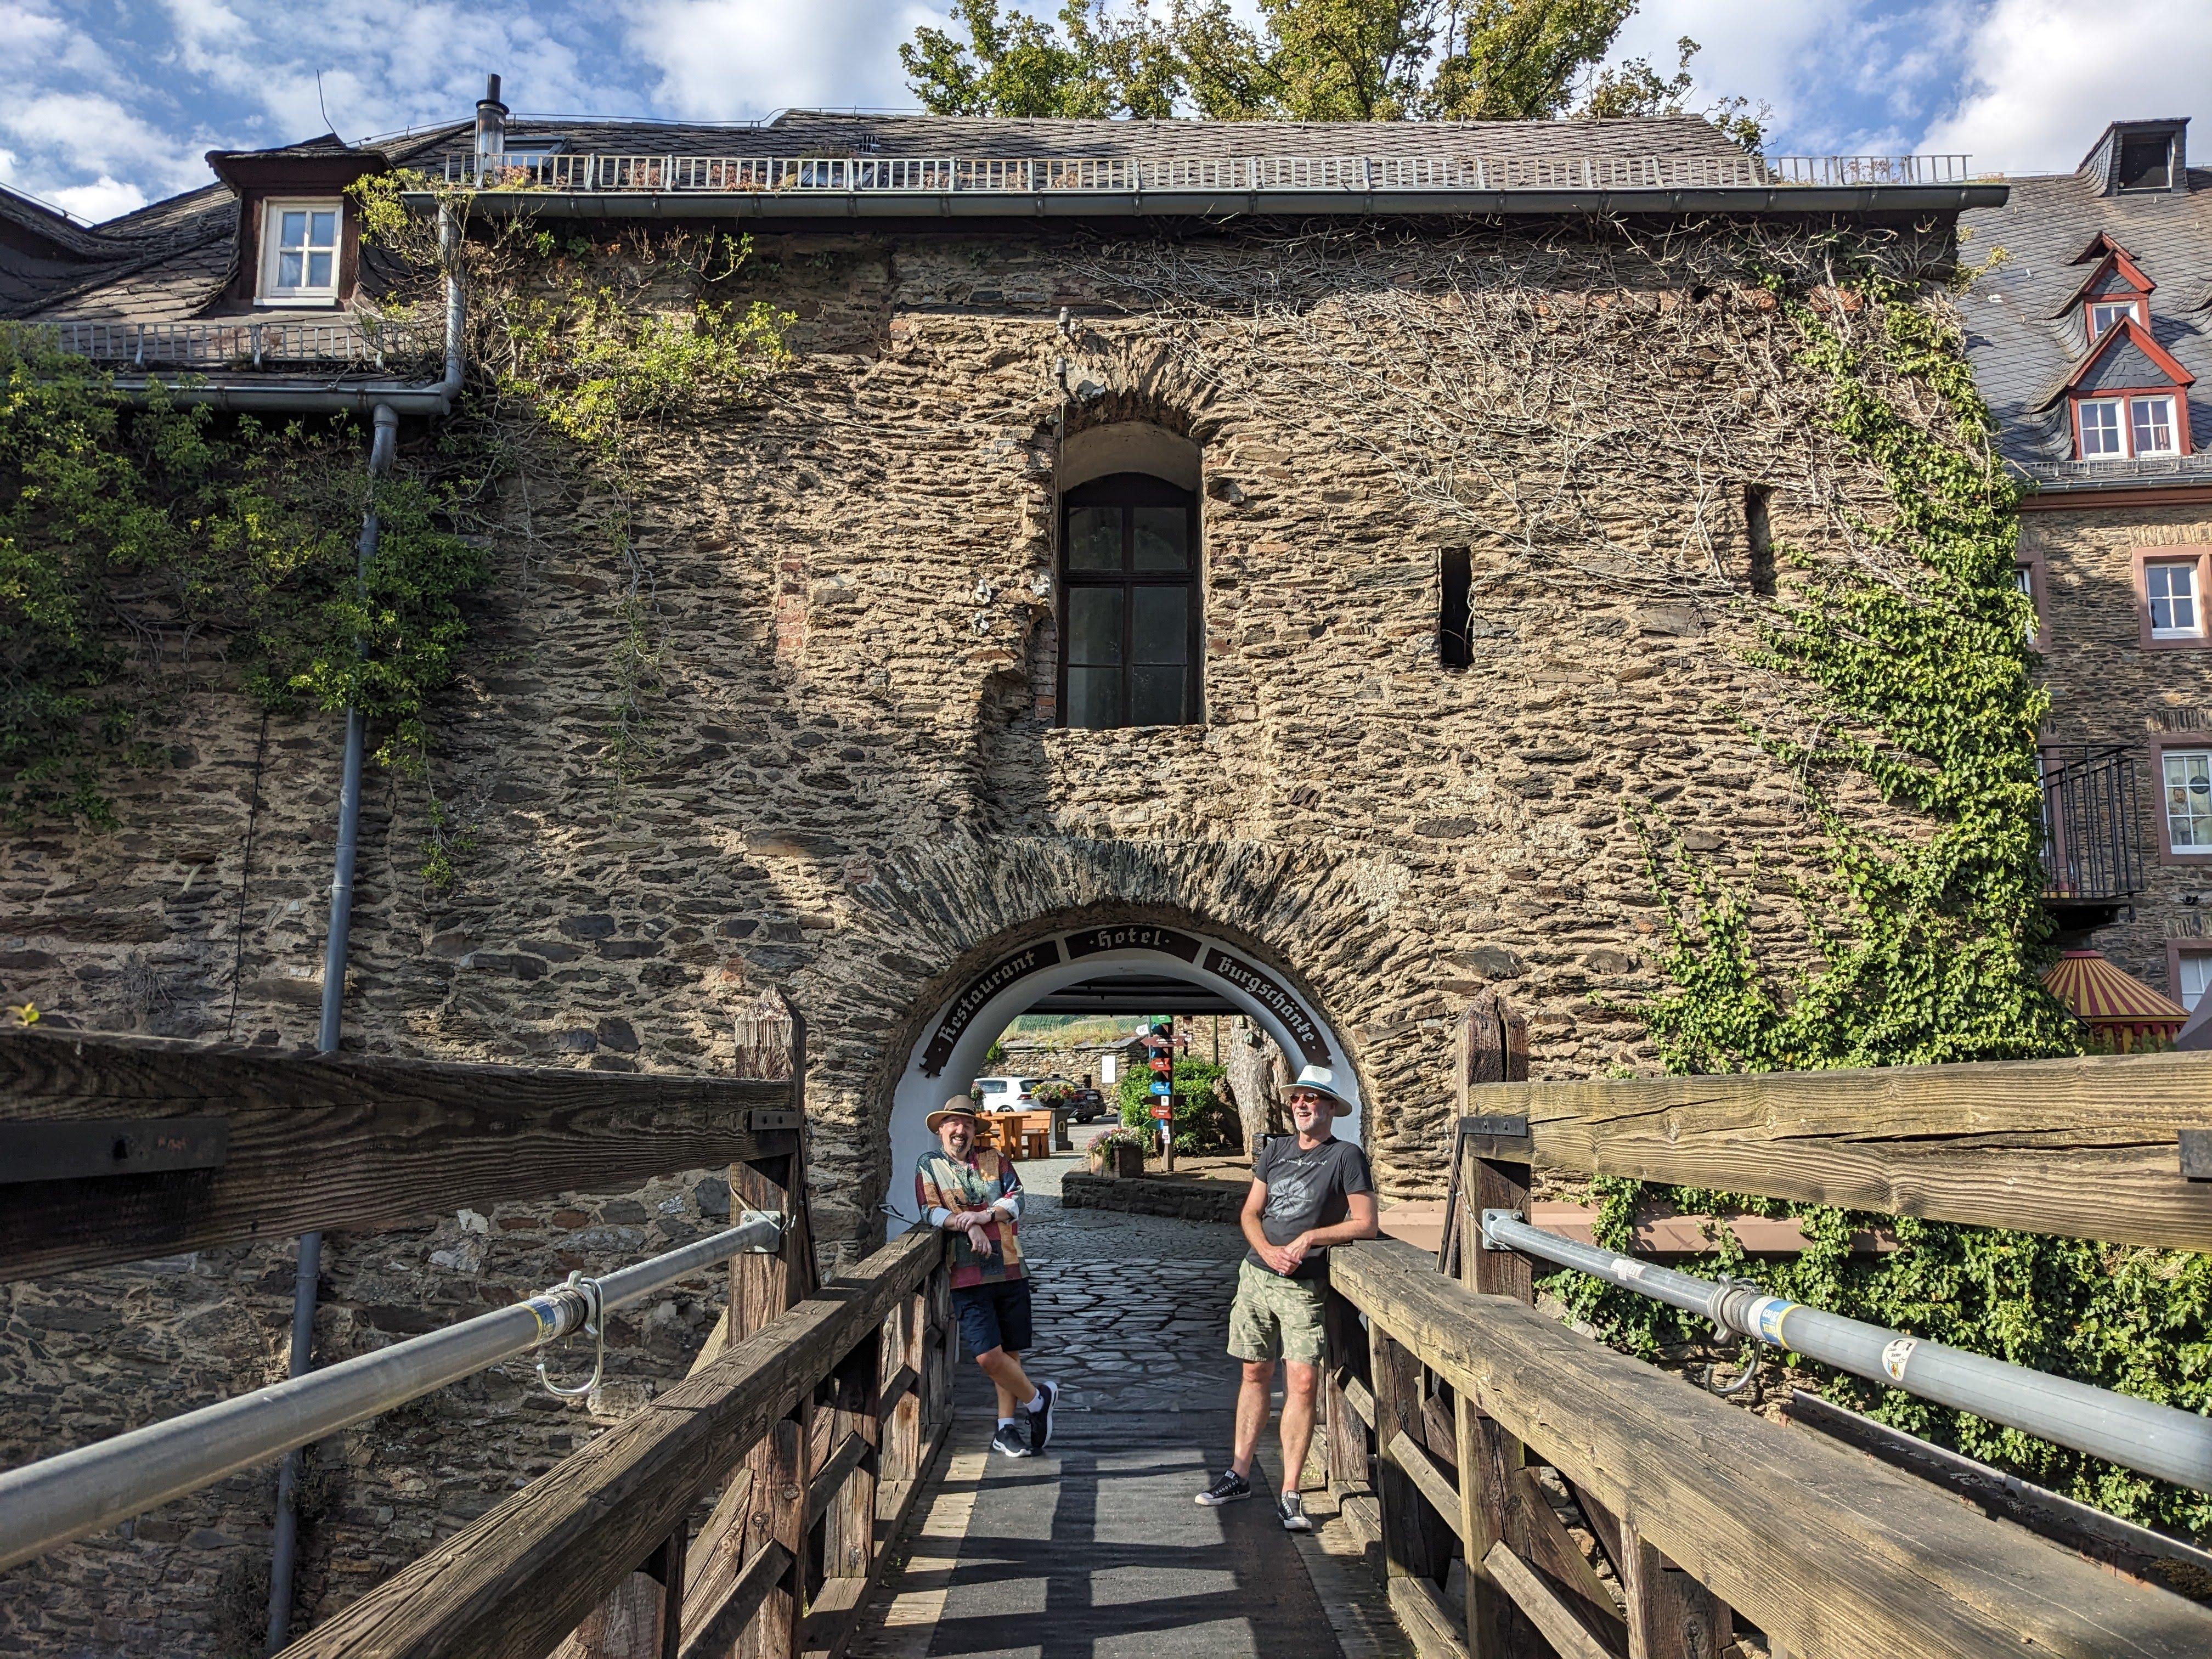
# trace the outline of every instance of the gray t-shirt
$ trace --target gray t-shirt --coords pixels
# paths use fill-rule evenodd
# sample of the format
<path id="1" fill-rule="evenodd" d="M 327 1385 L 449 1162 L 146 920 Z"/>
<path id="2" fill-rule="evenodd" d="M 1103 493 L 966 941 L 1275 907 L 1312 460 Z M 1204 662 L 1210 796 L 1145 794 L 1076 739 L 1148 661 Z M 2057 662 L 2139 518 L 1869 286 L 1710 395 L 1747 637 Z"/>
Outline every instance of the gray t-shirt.
<path id="1" fill-rule="evenodd" d="M 1348 1218 L 1348 1195 L 1372 1192 L 1369 1164 L 1358 1146 L 1333 1137 L 1311 1150 L 1302 1150 L 1295 1134 L 1267 1139 L 1254 1163 L 1254 1177 L 1267 1185 L 1267 1193 L 1261 1218 L 1261 1233 L 1270 1244 L 1284 1246 L 1308 1231 L 1335 1225 Z M 1291 1277 L 1301 1280 L 1322 1278 L 1326 1273 L 1326 1250 L 1310 1251 Z M 1272 1273 L 1255 1250 L 1248 1250 L 1247 1260 Z"/>

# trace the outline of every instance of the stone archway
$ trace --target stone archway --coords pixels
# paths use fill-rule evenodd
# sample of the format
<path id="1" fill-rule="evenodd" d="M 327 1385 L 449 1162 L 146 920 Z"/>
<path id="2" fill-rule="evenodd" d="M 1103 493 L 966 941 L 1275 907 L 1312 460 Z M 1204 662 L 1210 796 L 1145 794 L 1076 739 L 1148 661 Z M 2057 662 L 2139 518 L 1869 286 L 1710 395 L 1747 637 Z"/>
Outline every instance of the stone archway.
<path id="1" fill-rule="evenodd" d="M 1344 1138 L 1364 1143 L 1365 1119 L 1355 1064 L 1328 1013 L 1309 993 L 1249 949 L 1196 927 L 1186 928 L 1151 921 L 1109 921 L 1017 931 L 923 1018 L 893 1085 L 886 1128 L 893 1205 L 906 1208 L 901 1176 L 933 1142 L 924 1122 L 927 1113 L 969 1091 L 992 1041 L 1010 1021 L 1046 995 L 1079 981 L 1136 974 L 1176 980 L 1220 995 L 1252 1018 L 1295 1061 L 1328 1066 L 1336 1073 L 1355 1109 L 1337 1127 Z"/>

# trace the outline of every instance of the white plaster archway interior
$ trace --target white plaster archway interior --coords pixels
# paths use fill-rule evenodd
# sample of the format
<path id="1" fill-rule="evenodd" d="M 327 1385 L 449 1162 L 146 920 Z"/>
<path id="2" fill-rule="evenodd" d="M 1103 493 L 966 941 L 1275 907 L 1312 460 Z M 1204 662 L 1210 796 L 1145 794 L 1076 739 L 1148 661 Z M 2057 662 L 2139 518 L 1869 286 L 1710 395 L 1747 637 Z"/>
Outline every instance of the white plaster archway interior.
<path id="1" fill-rule="evenodd" d="M 1123 974 L 1176 979 L 1218 994 L 1257 1022 L 1295 1064 L 1318 1063 L 1331 1066 L 1354 1109 L 1334 1127 L 1340 1138 L 1362 1144 L 1364 1114 L 1350 1055 L 1328 1023 L 1304 996 L 1240 948 L 1207 934 L 1152 924 L 1106 924 L 1066 929 L 1008 951 L 965 981 L 933 1014 L 912 1047 L 894 1091 L 890 1125 L 891 1205 L 904 1214 L 913 1211 L 912 1172 L 920 1156 L 936 1142 L 926 1127 L 926 1115 L 954 1097 L 966 1097 L 991 1043 L 1008 1024 L 1042 998 L 1075 983 Z"/>

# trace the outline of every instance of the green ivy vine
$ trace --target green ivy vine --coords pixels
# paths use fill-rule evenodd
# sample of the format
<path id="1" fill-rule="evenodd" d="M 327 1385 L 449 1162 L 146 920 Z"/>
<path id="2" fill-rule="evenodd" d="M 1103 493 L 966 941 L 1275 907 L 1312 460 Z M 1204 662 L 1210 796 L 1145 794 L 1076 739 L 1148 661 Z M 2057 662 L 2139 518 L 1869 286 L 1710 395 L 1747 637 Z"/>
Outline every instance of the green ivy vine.
<path id="1" fill-rule="evenodd" d="M 260 707 L 287 713 L 362 707 L 380 731 L 379 760 L 407 769 L 420 765 L 426 702 L 452 678 L 465 630 L 461 601 L 486 575 L 483 551 L 453 526 L 478 481 L 464 470 L 409 468 L 375 489 L 382 536 L 366 592 L 356 583 L 356 548 L 367 490 L 362 429 L 349 418 L 273 425 L 155 397 L 135 405 L 115 391 L 112 375 L 57 349 L 50 330 L 0 323 L 0 810 L 17 825 L 44 820 L 112 826 L 112 766 L 152 762 L 149 714 L 167 659 L 228 655 Z"/>
<path id="2" fill-rule="evenodd" d="M 52 330 L 0 323 L 0 814 L 18 825 L 43 821 L 113 826 L 115 767 L 154 764 L 161 666 L 178 656 L 223 657 L 262 708 L 287 714 L 362 708 L 371 721 L 380 763 L 427 781 L 423 878 L 433 890 L 450 884 L 469 837 L 427 783 L 431 702 L 460 669 L 471 596 L 488 582 L 502 493 L 549 456 L 577 521 L 618 568 L 607 754 L 618 775 L 644 750 L 647 711 L 664 682 L 650 568 L 637 549 L 635 500 L 657 434 L 780 363 L 791 314 L 725 292 L 750 255 L 748 240 L 685 232 L 560 238 L 523 218 L 477 228 L 460 247 L 471 319 L 462 406 L 431 435 L 404 445 L 399 475 L 375 486 L 381 538 L 365 592 L 356 580 L 356 544 L 367 496 L 365 431 L 349 417 L 269 423 L 163 397 L 126 399 L 106 372 L 60 351 Z M 402 322 L 426 338 L 442 328 L 444 254 L 434 222 L 404 200 L 429 181 L 392 173 L 356 185 L 367 239 L 398 273 L 390 297 L 362 310 L 368 323 Z"/>
<path id="3" fill-rule="evenodd" d="M 1639 1011 L 1670 1072 L 1703 1073 L 2051 1056 L 2081 1052 L 2079 1029 L 2039 984 L 2051 957 L 2050 925 L 2042 909 L 2035 736 L 2047 699 L 2032 678 L 2027 601 L 2014 590 L 2015 497 L 1992 453 L 1993 423 L 1973 385 L 1957 330 L 1905 285 L 1861 275 L 1816 300 L 1775 276 L 1765 279 L 1799 334 L 1798 362 L 1827 382 L 1826 423 L 1884 482 L 1887 513 L 1852 526 L 1872 556 L 1850 562 L 1791 557 L 1802 582 L 1778 609 L 1754 659 L 1814 687 L 1828 715 L 1812 740 L 1746 720 L 1746 729 L 1796 773 L 1819 829 L 1820 874 L 1798 887 L 1814 966 L 1800 972 L 1770 969 L 1753 929 L 1753 896 L 1699 867 L 1649 818 L 1638 821 L 1664 921 L 1659 962 L 1673 988 Z M 1752 1260 L 1725 1228 L 1716 1237 L 1718 1268 L 1802 1302 L 2193 1411 L 2212 1409 L 2212 1258 L 1602 1178 L 1592 1182 L 1601 1243 L 1628 1250 L 1639 1212 L 1796 1215 L 1812 1243 L 1797 1258 Z M 1826 1374 L 1825 1390 L 1877 1418 L 2125 1516 L 2202 1535 L 2212 1532 L 2212 1499 L 1844 1374 Z M 1563 1273 L 1545 1287 L 1612 1342 L 1649 1357 L 1706 1335 L 1682 1315 L 1581 1275 Z M 1881 830 L 1837 803 L 1844 787 L 1867 788 L 1912 815 L 1913 830 Z M 1853 1254 L 1851 1235 L 1873 1225 L 1893 1231 L 1893 1253 Z"/>

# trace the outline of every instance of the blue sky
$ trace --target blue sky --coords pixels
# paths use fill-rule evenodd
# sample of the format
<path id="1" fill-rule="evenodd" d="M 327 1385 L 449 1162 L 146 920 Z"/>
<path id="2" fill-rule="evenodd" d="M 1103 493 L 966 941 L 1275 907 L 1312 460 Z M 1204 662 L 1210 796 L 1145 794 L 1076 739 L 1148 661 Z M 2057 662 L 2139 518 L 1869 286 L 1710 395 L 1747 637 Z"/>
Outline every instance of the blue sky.
<path id="1" fill-rule="evenodd" d="M 501 71 L 517 111 L 712 119 L 757 118 L 785 106 L 911 108 L 895 48 L 939 10 L 923 0 L 515 0 L 500 5 L 424 0 L 0 0 L 0 57 L 10 68 L 9 98 L 0 105 L 0 179 L 95 221 L 208 180 L 204 150 L 285 143 L 332 126 L 348 139 L 467 116 L 488 70 Z M 1644 0 L 1618 52 L 1672 66 L 1672 40 L 1686 33 L 1705 46 L 1697 64 L 1704 94 L 1763 99 L 1773 110 L 1774 154 L 1969 151 L 1979 169 L 2028 172 L 2070 168 L 2108 118 L 2212 114 L 2212 0 Z M 2212 121 L 2197 122 L 2197 155 L 2212 160 Z"/>

